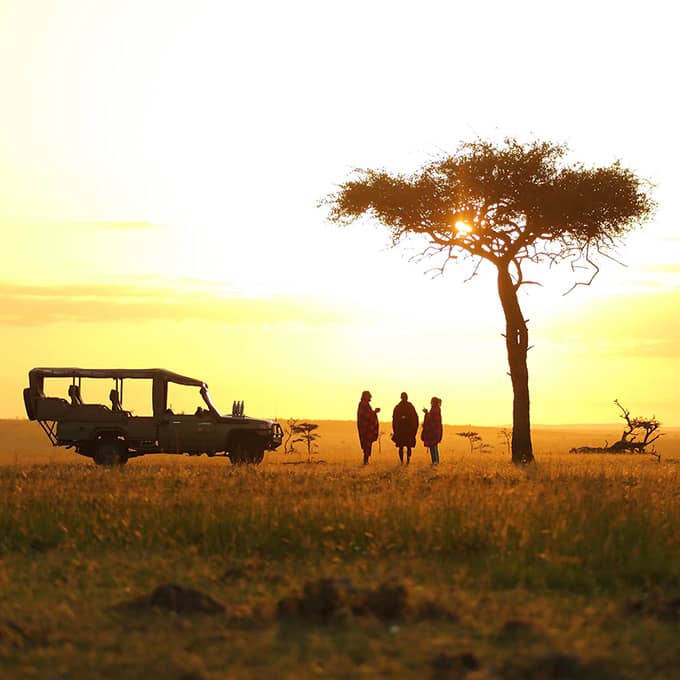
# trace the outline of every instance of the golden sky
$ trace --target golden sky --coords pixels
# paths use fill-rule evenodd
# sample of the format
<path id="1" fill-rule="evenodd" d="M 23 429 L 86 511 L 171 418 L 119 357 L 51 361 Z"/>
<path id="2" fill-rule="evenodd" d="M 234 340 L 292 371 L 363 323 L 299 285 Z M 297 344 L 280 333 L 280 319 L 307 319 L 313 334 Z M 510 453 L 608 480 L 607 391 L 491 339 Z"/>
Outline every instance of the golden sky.
<path id="1" fill-rule="evenodd" d="M 0 282 L 0 417 L 24 416 L 20 393 L 32 366 L 163 367 L 207 380 L 219 409 L 244 398 L 248 414 L 274 417 L 353 418 L 361 390 L 372 389 L 375 404 L 390 410 L 405 389 L 419 408 L 438 394 L 447 422 L 501 425 L 511 421 L 511 395 L 502 336 L 503 322 L 491 269 L 465 284 L 469 268 L 451 265 L 444 277 L 430 278 L 427 264 L 411 262 L 417 242 L 391 251 L 386 233 L 369 224 L 340 229 L 327 223 L 317 203 L 358 166 L 407 171 L 473 137 L 539 139 L 569 143 L 574 159 L 589 164 L 621 163 L 656 183 L 657 217 L 620 249 L 621 266 L 608 262 L 594 283 L 563 296 L 573 281 L 571 271 L 542 271 L 543 290 L 532 287 L 521 297 L 530 323 L 530 382 L 534 423 L 608 422 L 616 419 L 615 397 L 636 414 L 654 415 L 669 425 L 680 425 L 680 314 L 680 255 L 676 87 L 678 55 L 674 16 L 667 2 L 485 2 L 309 1 L 229 3 L 216 0 L 0 0 L 0 227 L 2 231 Z"/>

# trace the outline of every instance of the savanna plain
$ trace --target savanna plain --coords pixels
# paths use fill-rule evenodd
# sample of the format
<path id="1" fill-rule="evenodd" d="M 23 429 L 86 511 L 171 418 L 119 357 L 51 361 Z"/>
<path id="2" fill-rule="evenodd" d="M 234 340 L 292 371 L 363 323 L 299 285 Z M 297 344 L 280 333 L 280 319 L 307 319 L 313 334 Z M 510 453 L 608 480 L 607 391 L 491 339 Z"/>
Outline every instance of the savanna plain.
<path id="1" fill-rule="evenodd" d="M 419 446 L 409 467 L 399 465 L 395 449 L 384 435 L 368 466 L 362 466 L 353 422 L 320 421 L 317 454 L 269 452 L 259 467 L 233 466 L 224 458 L 151 456 L 131 461 L 122 469 L 103 469 L 67 450 L 52 449 L 36 423 L 0 421 L 0 678 L 146 678 L 183 679 L 319 677 L 348 678 L 671 678 L 680 676 L 680 430 L 669 430 L 659 441 L 660 462 L 648 455 L 570 455 L 570 447 L 615 441 L 622 427 L 535 428 L 536 463 L 525 468 L 512 466 L 499 428 L 445 427 L 440 466 L 432 468 L 425 450 Z M 473 452 L 457 432 L 474 429 L 494 448 Z"/>

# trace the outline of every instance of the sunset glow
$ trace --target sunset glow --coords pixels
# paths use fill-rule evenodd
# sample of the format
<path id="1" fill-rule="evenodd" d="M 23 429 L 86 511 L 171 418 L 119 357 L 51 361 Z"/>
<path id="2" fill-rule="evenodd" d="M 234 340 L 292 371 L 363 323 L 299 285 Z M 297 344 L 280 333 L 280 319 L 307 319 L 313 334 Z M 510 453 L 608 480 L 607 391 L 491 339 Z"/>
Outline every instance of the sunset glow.
<path id="1" fill-rule="evenodd" d="M 673 89 L 676 49 L 670 10 L 657 3 L 641 17 L 634 5 L 579 3 L 558 19 L 528 3 L 452 4 L 426 2 L 417 12 L 407 3 L 249 3 L 81 0 L 56 3 L 10 0 L 0 4 L 0 83 L 4 92 L 0 133 L 0 226 L 4 238 L 0 290 L 1 341 L 0 418 L 24 417 L 21 393 L 31 366 L 162 367 L 206 380 L 218 408 L 243 398 L 247 411 L 274 417 L 353 419 L 361 390 L 369 389 L 386 414 L 406 389 L 419 409 L 438 393 L 446 422 L 503 425 L 511 421 L 511 397 L 494 272 L 482 266 L 473 278 L 470 261 L 443 263 L 419 258 L 424 245 L 414 239 L 392 250 L 388 231 L 365 223 L 341 229 L 328 223 L 320 202 L 358 167 L 384 167 L 407 174 L 465 139 L 510 137 L 564 140 L 584 166 L 618 160 L 655 184 L 656 219 L 629 237 L 617 256 L 627 267 L 606 260 L 594 282 L 562 295 L 577 281 L 588 282 L 590 270 L 537 268 L 523 297 L 534 347 L 528 356 L 534 423 L 615 422 L 614 398 L 669 425 L 680 425 L 680 314 L 679 170 L 668 145 L 677 135 Z M 622 96 L 644 75 L 645 97 Z M 454 50 L 451 28 L 481 25 L 485 47 L 479 50 L 480 31 L 457 30 Z M 473 231 L 462 219 L 453 228 L 463 237 Z M 476 54 L 474 62 L 461 64 L 460 54 Z M 517 41 L 516 29 L 533 39 Z"/>
<path id="2" fill-rule="evenodd" d="M 455 224 L 455 230 L 457 235 L 465 236 L 469 234 L 473 231 L 473 227 L 467 223 L 459 220 Z"/>

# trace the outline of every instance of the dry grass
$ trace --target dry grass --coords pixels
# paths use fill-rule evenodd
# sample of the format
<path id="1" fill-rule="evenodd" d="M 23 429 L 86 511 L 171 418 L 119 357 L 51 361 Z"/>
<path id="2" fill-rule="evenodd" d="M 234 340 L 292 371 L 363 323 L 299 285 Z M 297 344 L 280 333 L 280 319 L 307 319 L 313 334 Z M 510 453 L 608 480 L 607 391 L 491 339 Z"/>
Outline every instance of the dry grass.
<path id="1" fill-rule="evenodd" d="M 360 467 L 352 423 L 321 423 L 320 463 L 307 465 L 302 457 L 273 454 L 257 469 L 233 467 L 226 460 L 161 456 L 132 461 L 123 470 L 102 470 L 68 452 L 44 447 L 37 425 L 11 421 L 0 428 L 0 624 L 0 659 L 7 677 L 142 677 L 189 678 L 321 676 L 336 677 L 467 677 L 669 677 L 680 665 L 677 643 L 680 585 L 680 459 L 675 432 L 663 441 L 661 465 L 646 456 L 567 455 L 570 446 L 613 438 L 619 430 L 537 430 L 538 464 L 521 470 L 509 464 L 496 428 L 477 431 L 498 449 L 492 453 L 469 455 L 466 442 L 452 433 L 470 427 L 446 428 L 441 467 L 431 468 L 421 447 L 410 468 L 400 467 L 389 441 L 368 468 Z M 343 616 L 328 624 L 278 620 L 275 603 L 321 576 L 348 579 L 360 589 L 400 580 L 414 607 L 398 621 Z M 181 615 L 156 610 L 130 611 L 116 607 L 170 581 L 201 590 L 226 606 L 223 616 Z M 461 665 L 461 653 L 470 653 L 479 667 Z"/>

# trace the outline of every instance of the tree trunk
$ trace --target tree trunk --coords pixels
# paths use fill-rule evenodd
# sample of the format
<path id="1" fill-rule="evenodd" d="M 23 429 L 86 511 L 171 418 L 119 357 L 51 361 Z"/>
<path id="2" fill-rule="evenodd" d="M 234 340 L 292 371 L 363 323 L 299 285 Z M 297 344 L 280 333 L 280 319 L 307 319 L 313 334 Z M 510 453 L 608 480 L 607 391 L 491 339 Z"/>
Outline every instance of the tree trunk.
<path id="1" fill-rule="evenodd" d="M 530 406 L 527 362 L 528 340 L 528 329 L 518 302 L 517 292 L 508 270 L 501 265 L 498 270 L 498 290 L 506 322 L 506 331 L 505 335 L 510 375 L 513 389 L 513 421 L 511 447 L 513 464 L 525 464 L 534 461 L 530 428 Z"/>

